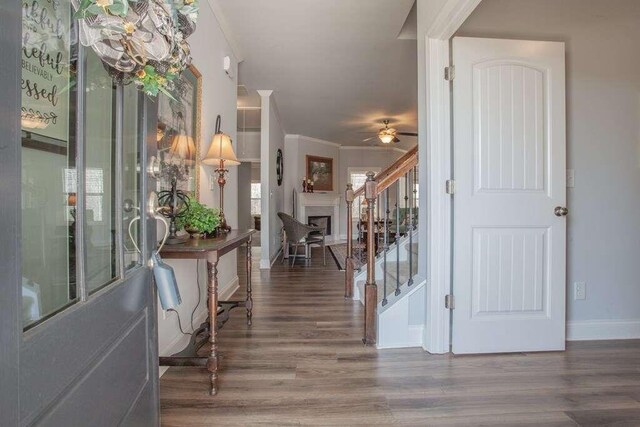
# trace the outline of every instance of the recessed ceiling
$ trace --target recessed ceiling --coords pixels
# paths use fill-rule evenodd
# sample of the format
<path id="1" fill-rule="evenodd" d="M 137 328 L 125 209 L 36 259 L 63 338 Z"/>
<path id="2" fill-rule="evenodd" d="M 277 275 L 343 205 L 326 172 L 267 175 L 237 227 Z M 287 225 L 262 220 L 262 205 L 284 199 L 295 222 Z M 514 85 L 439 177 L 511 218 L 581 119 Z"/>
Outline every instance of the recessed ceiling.
<path id="1" fill-rule="evenodd" d="M 249 93 L 256 89 L 272 89 L 286 133 L 305 135 L 346 145 L 371 145 L 379 142 L 361 142 L 381 129 L 383 119 L 390 119 L 390 125 L 401 131 L 417 132 L 417 51 L 416 40 L 410 38 L 411 19 L 415 20 L 415 13 L 410 14 L 415 0 L 218 0 L 220 9 L 244 56 L 244 60 L 239 67 L 239 79 Z M 415 138 L 403 136 L 399 145 L 409 147 L 417 143 Z"/>

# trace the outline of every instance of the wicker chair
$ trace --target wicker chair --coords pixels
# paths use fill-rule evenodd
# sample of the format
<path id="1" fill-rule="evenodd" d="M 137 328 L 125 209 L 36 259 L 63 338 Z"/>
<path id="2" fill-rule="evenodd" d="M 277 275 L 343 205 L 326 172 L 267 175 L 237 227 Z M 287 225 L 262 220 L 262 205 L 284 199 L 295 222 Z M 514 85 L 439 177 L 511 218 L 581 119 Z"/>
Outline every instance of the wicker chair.
<path id="1" fill-rule="evenodd" d="M 298 250 L 298 246 L 305 246 L 305 250 L 308 245 L 317 244 L 321 245 L 323 252 L 323 265 L 326 265 L 325 227 L 312 226 L 304 224 L 287 214 L 279 211 L 278 215 L 282 222 L 285 231 L 287 242 L 290 246 L 294 246 L 294 254 L 292 258 L 291 266 L 294 265 Z M 314 232 L 320 232 L 320 234 L 311 234 Z M 284 264 L 284 255 L 282 261 Z"/>

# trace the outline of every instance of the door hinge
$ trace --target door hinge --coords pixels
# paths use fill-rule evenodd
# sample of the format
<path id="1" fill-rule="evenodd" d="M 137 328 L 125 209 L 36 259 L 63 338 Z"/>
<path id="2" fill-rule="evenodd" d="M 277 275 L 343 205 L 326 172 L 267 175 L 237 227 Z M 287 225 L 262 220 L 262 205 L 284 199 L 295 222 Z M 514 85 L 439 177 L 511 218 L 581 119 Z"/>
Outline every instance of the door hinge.
<path id="1" fill-rule="evenodd" d="M 453 295 L 450 294 L 445 296 L 445 308 L 450 309 L 454 309 L 455 307 L 455 300 Z"/>
<path id="2" fill-rule="evenodd" d="M 446 194 L 452 195 L 455 194 L 455 180 L 454 180 L 451 179 L 446 181 L 445 190 L 446 188 Z"/>
<path id="3" fill-rule="evenodd" d="M 444 76 L 445 80 L 449 81 L 453 81 L 455 77 L 455 66 L 453 65 L 447 67 L 445 67 L 444 74 Z"/>

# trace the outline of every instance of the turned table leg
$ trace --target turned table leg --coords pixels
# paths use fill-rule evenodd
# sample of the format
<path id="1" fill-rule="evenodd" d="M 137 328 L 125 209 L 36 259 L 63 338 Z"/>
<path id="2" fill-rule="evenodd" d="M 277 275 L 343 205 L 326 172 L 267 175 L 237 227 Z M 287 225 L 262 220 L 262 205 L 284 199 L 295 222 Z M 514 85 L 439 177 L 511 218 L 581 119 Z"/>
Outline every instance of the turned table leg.
<path id="1" fill-rule="evenodd" d="M 218 282 L 217 271 L 218 257 L 213 261 L 207 261 L 208 285 L 209 320 L 210 334 L 209 338 L 210 350 L 207 362 L 207 369 L 210 374 L 210 393 L 212 396 L 217 394 L 218 362 L 217 331 L 218 290 Z"/>
<path id="2" fill-rule="evenodd" d="M 252 244 L 252 240 L 250 236 L 246 246 L 247 253 L 246 257 L 247 267 L 247 284 L 246 282 L 247 290 L 246 308 L 247 310 L 247 323 L 250 327 L 252 324 L 252 308 L 253 304 L 252 297 L 252 286 L 251 282 L 252 262 L 252 250 L 251 252 Z"/>

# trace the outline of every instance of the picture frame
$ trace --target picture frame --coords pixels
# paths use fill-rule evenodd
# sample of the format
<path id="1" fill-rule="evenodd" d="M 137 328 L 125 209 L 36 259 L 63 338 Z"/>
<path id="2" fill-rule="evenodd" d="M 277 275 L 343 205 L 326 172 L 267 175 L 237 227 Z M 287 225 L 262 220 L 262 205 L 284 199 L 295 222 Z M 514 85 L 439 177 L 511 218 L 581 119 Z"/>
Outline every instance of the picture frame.
<path id="1" fill-rule="evenodd" d="M 306 173 L 307 179 L 311 179 L 313 182 L 313 191 L 333 191 L 333 158 L 322 157 L 311 155 L 306 155 Z"/>
<path id="2" fill-rule="evenodd" d="M 174 82 L 175 86 L 171 93 L 173 99 L 161 93 L 158 96 L 158 124 L 157 131 L 158 157 L 163 165 L 177 165 L 184 174 L 183 179 L 179 180 L 177 188 L 199 201 L 200 174 L 201 124 L 202 92 L 202 75 L 195 65 L 191 64 Z M 161 173 L 161 177 L 157 183 L 157 191 L 171 190 L 170 176 Z"/>

